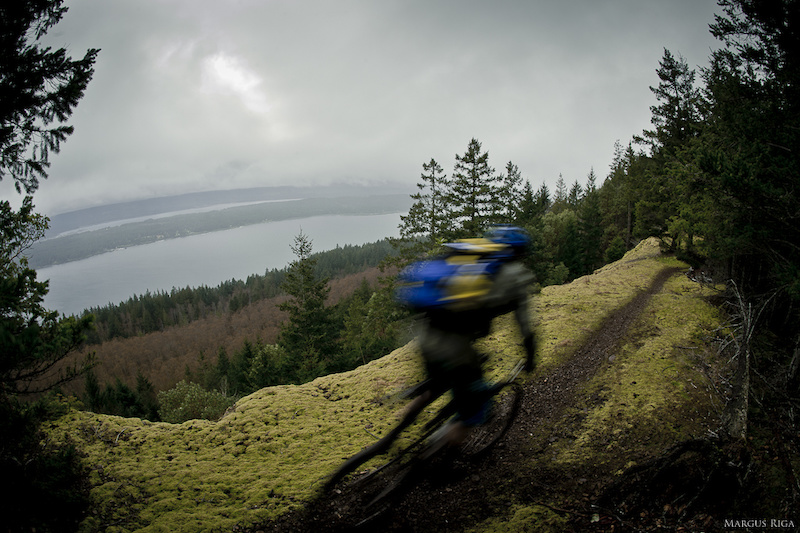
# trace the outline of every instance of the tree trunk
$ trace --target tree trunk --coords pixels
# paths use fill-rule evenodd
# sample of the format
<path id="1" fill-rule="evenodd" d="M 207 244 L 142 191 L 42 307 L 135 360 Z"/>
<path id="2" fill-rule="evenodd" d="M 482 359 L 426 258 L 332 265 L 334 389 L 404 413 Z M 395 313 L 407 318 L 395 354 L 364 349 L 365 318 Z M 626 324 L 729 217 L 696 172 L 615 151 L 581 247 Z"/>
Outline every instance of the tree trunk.
<path id="1" fill-rule="evenodd" d="M 632 208 L 631 203 L 629 200 L 627 203 L 627 215 L 626 238 L 626 245 L 627 249 L 631 249 L 632 245 Z"/>
<path id="2" fill-rule="evenodd" d="M 723 416 L 724 428 L 729 437 L 733 439 L 742 441 L 746 438 L 748 423 L 749 391 L 750 387 L 749 383 L 750 377 L 749 366 L 750 354 L 749 347 L 743 350 L 740 350 L 736 357 L 737 361 L 736 373 L 733 382 L 733 396 L 726 406 L 725 411 Z"/>
<path id="3" fill-rule="evenodd" d="M 733 289 L 738 315 L 734 318 L 740 321 L 733 334 L 733 339 L 736 350 L 736 369 L 733 381 L 733 396 L 726 406 L 723 415 L 724 430 L 733 440 L 744 440 L 747 434 L 750 381 L 750 347 L 760 310 L 754 309 L 752 303 L 745 301 L 737 286 L 733 283 Z"/>
<path id="4" fill-rule="evenodd" d="M 787 386 L 788 392 L 793 393 L 800 392 L 800 334 L 796 340 L 792 358 L 789 365 L 787 380 Z"/>

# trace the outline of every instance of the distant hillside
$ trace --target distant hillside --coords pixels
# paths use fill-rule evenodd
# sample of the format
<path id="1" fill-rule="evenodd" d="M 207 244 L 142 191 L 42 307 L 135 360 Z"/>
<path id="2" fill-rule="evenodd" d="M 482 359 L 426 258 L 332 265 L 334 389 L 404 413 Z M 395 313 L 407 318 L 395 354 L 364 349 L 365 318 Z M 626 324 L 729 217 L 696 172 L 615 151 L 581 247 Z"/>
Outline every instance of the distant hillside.
<path id="1" fill-rule="evenodd" d="M 602 513 L 588 511 L 590 502 L 623 471 L 669 449 L 673 444 L 716 430 L 722 403 L 719 381 L 720 362 L 707 344 L 721 321 L 718 313 L 707 301 L 710 292 L 678 272 L 687 266 L 660 254 L 656 240 L 648 240 L 620 260 L 567 285 L 547 287 L 530 301 L 539 342 L 538 367 L 525 386 L 530 390 L 548 390 L 542 401 L 560 409 L 545 409 L 553 416 L 529 427 L 524 422 L 532 406 L 525 407 L 519 422 L 522 427 L 483 464 L 470 467 L 467 486 L 451 492 L 441 487 L 410 500 L 403 519 L 432 531 L 445 527 L 443 520 L 458 517 L 462 531 L 566 531 L 569 523 L 582 532 L 604 519 Z M 308 530 L 302 514 L 286 520 L 283 530 L 272 520 L 296 511 L 315 494 L 323 478 L 345 459 L 387 431 L 396 421 L 403 404 L 376 401 L 416 381 L 422 370 L 414 343 L 350 372 L 322 377 L 304 385 L 268 387 L 242 399 L 219 421 L 196 420 L 177 425 L 72 411 L 47 430 L 52 441 L 74 443 L 89 466 L 93 507 L 83 524 L 82 531 L 103 531 L 110 527 L 131 531 Z M 491 356 L 488 365 L 495 376 L 523 353 L 511 316 L 499 317 L 492 333 L 479 347 Z M 581 346 L 599 332 L 614 338 L 594 374 L 572 374 L 578 380 L 567 395 L 553 376 L 581 365 Z M 609 318 L 641 294 L 652 291 L 623 330 L 614 331 Z M 463 508 L 463 497 L 474 492 L 483 503 Z M 332 516 L 320 525 L 333 529 L 342 516 Z M 490 473 L 502 464 L 503 479 Z"/>
<path id="2" fill-rule="evenodd" d="M 185 326 L 197 320 L 213 317 L 222 320 L 229 315 L 263 300 L 283 295 L 282 284 L 289 266 L 278 269 L 273 269 L 262 274 L 252 274 L 244 280 L 230 279 L 214 287 L 202 286 L 152 292 L 132 296 L 123 302 L 88 309 L 95 317 L 94 330 L 88 334 L 87 344 L 95 345 L 118 338 L 140 337 L 177 326 Z M 349 245 L 313 254 L 316 275 L 322 278 L 331 278 L 334 285 L 339 283 L 336 279 L 377 269 L 383 260 L 397 251 L 390 242 L 385 240 L 361 245 Z M 332 288 L 332 296 L 337 294 L 337 290 Z M 374 282 L 374 275 L 369 279 Z"/>
<path id="3" fill-rule="evenodd" d="M 309 198 L 279 202 L 256 203 L 197 213 L 189 213 L 159 218 L 154 218 L 88 231 L 63 235 L 39 241 L 32 246 L 27 253 L 32 268 L 40 268 L 82 259 L 117 249 L 141 245 L 163 240 L 228 229 L 266 222 L 325 215 L 366 215 L 400 213 L 406 212 L 412 203 L 409 194 L 390 194 Z M 377 189 L 369 189 L 374 193 Z"/>
<path id="4" fill-rule="evenodd" d="M 359 185 L 335 185 L 315 187 L 267 187 L 197 192 L 123 202 L 86 208 L 50 216 L 50 228 L 46 236 L 54 237 L 62 233 L 78 229 L 116 221 L 138 218 L 179 211 L 231 204 L 309 198 L 359 197 L 376 195 L 411 194 L 413 188 L 398 184 L 388 183 L 365 186 Z"/>
<path id="5" fill-rule="evenodd" d="M 97 364 L 94 370 L 101 385 L 113 385 L 116 379 L 135 389 L 138 374 L 145 376 L 152 384 L 156 392 L 174 387 L 177 382 L 185 378 L 185 371 L 196 372 L 202 363 L 201 354 L 205 354 L 205 364 L 216 364 L 217 352 L 221 349 L 232 355 L 241 349 L 245 341 L 275 343 L 286 314 L 278 309 L 278 305 L 286 299 L 285 295 L 260 299 L 234 312 L 212 312 L 194 321 L 126 338 L 115 338 L 98 345 L 85 346 L 74 358 L 79 359 L 88 352 L 95 353 Z M 331 306 L 349 295 L 365 280 L 372 285 L 377 285 L 380 272 L 374 267 L 358 273 L 341 276 L 330 281 L 331 292 L 328 302 Z M 85 392 L 84 379 L 78 379 L 63 386 L 62 391 L 82 397 Z M 100 328 L 107 328 L 104 313 L 96 311 L 100 316 Z"/>

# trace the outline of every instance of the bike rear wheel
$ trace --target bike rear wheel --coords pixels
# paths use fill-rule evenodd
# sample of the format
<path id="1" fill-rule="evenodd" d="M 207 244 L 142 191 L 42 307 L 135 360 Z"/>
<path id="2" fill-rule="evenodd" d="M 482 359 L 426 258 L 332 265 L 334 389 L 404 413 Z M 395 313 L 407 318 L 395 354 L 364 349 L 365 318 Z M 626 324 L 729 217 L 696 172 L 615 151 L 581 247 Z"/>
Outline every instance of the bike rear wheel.
<path id="1" fill-rule="evenodd" d="M 381 521 L 386 519 L 386 512 L 390 509 L 395 497 L 408 487 L 414 484 L 414 476 L 419 473 L 416 467 L 417 459 L 413 456 L 400 460 L 391 461 L 369 472 L 355 475 L 347 481 L 336 486 L 330 493 L 329 512 L 338 518 L 335 530 L 359 532 L 380 530 Z"/>
<path id="2" fill-rule="evenodd" d="M 466 439 L 461 445 L 461 454 L 468 458 L 476 458 L 482 456 L 503 437 L 510 427 L 519 410 L 522 398 L 522 386 L 518 383 L 510 383 L 505 385 L 501 393 L 495 394 L 492 399 L 491 411 L 486 422 L 473 428 L 469 433 Z"/>

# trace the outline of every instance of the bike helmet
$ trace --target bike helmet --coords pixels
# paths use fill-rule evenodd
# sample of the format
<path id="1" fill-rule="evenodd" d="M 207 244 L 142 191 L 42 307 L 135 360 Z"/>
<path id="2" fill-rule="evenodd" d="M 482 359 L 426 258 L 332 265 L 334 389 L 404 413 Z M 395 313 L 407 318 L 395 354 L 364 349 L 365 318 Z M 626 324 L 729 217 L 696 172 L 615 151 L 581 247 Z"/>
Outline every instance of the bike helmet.
<path id="1" fill-rule="evenodd" d="M 530 237 L 527 231 L 520 227 L 506 224 L 494 226 L 487 234 L 488 239 L 494 242 L 506 245 L 512 248 L 517 255 L 521 255 L 525 253 L 530 245 L 531 241 Z"/>

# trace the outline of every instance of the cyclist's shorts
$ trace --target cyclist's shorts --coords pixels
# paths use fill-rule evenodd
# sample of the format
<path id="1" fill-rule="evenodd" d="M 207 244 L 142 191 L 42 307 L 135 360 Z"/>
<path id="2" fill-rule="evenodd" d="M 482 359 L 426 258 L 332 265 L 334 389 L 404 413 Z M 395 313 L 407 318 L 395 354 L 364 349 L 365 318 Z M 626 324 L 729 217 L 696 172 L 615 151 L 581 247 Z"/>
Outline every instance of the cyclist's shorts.
<path id="1" fill-rule="evenodd" d="M 485 422 L 488 417 L 491 405 L 486 396 L 487 386 L 482 375 L 482 371 L 479 366 L 463 365 L 454 368 L 448 365 L 429 361 L 426 365 L 429 377 L 433 380 L 433 386 L 435 390 L 442 393 L 448 390 L 452 392 L 453 398 L 457 412 L 457 419 L 468 426 L 480 425 Z"/>
<path id="2" fill-rule="evenodd" d="M 480 398 L 480 405 L 477 411 L 466 418 L 467 413 L 463 413 L 459 410 L 458 420 L 468 427 L 472 427 L 481 425 L 487 422 L 491 413 L 492 399 L 486 397 L 487 385 L 483 379 L 472 384 L 473 394 L 476 398 Z"/>

